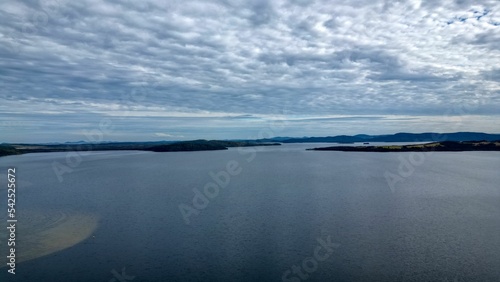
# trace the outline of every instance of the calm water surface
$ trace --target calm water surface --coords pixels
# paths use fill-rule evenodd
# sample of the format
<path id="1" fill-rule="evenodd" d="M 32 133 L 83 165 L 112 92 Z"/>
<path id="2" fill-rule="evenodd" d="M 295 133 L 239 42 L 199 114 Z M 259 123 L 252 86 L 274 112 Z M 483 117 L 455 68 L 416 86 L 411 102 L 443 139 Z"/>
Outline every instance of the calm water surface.
<path id="1" fill-rule="evenodd" d="M 0 281 L 293 281 L 482 281 L 500 281 L 500 152 L 441 152 L 423 156 L 409 153 L 361 153 L 304 151 L 324 144 L 290 144 L 277 147 L 231 149 L 226 151 L 163 153 L 130 151 L 89 153 L 59 181 L 53 167 L 54 162 L 64 165 L 76 160 L 65 153 L 42 153 L 0 158 L 2 198 L 0 220 L 6 222 L 6 171 L 9 166 L 17 167 L 18 253 L 25 260 L 17 264 L 15 276 L 6 273 L 7 268 L 1 268 Z M 334 246 L 322 262 L 314 257 L 321 240 L 334 242 Z M 193 197 L 208 184 L 212 198 L 196 197 L 195 201 L 200 210 L 193 206 Z M 218 191 L 211 173 L 220 177 L 220 182 L 230 182 Z M 6 256 L 6 233 L 1 231 L 2 257 Z M 181 204 L 192 212 L 183 217 L 179 208 Z M 392 176 L 393 186 L 388 185 L 387 175 Z"/>

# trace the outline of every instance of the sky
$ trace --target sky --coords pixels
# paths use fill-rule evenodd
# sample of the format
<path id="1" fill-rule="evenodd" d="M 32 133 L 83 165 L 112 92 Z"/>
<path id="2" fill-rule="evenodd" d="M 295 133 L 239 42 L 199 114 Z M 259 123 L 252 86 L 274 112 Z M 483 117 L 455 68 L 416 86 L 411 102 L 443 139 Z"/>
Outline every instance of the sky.
<path id="1" fill-rule="evenodd" d="M 281 136 L 322 136 L 408 132 L 443 132 L 474 131 L 500 133 L 500 1 L 436 0 L 337 0 L 331 1 L 283 0 L 263 1 L 210 0 L 196 1 L 183 0 L 149 1 L 117 0 L 109 1 L 17 0 L 0 2 L 0 142 L 144 141 L 207 139 L 251 139 Z"/>

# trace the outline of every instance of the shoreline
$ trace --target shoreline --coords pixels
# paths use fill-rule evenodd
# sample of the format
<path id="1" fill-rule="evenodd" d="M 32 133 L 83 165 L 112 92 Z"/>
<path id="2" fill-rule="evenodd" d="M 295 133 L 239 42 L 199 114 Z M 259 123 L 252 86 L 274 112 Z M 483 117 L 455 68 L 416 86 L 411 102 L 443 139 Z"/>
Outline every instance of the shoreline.
<path id="1" fill-rule="evenodd" d="M 159 145 L 152 145 L 145 143 L 138 142 L 134 143 L 107 143 L 68 145 L 63 144 L 53 145 L 21 144 L 8 144 L 0 145 L 0 157 L 33 153 L 64 152 L 76 152 L 105 151 L 128 151 L 133 150 L 140 151 L 163 152 L 184 152 L 203 151 L 226 150 L 231 147 L 275 146 L 279 146 L 282 143 L 272 143 L 268 142 L 264 143 L 243 141 L 241 142 L 234 141 L 202 140 L 195 140 L 193 141 L 185 141 Z"/>
<path id="2" fill-rule="evenodd" d="M 464 141 L 460 142 L 456 141 L 445 141 L 441 142 L 433 142 L 424 144 L 408 145 L 396 145 L 374 146 L 334 146 L 305 149 L 312 151 L 332 151 L 355 152 L 428 152 L 454 152 L 477 151 L 500 151 L 500 141 L 495 141 L 491 142 L 487 141 Z"/>

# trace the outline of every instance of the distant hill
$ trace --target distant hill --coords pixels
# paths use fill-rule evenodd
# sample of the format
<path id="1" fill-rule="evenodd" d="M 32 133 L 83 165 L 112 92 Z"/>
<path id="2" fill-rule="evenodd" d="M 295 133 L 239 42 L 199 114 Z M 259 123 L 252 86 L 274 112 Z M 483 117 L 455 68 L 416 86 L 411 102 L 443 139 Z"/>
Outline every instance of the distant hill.
<path id="1" fill-rule="evenodd" d="M 454 133 L 399 133 L 387 135 L 371 135 L 361 134 L 353 136 L 343 135 L 335 136 L 317 137 L 290 138 L 286 139 L 281 136 L 279 141 L 272 138 L 270 139 L 262 139 L 257 141 L 260 141 L 290 143 L 348 143 L 371 142 L 424 142 L 447 141 L 479 141 L 477 140 L 493 141 L 500 140 L 500 134 L 493 134 L 473 132 L 458 132 Z"/>
<path id="2" fill-rule="evenodd" d="M 191 151 L 195 151 L 218 150 L 227 150 L 227 147 L 217 142 L 212 142 L 204 140 L 197 140 L 193 141 L 179 142 L 176 143 L 163 145 L 158 145 L 145 150 L 151 151 L 158 152 L 168 152 Z"/>
<path id="3" fill-rule="evenodd" d="M 336 146 L 310 149 L 307 150 L 324 151 L 333 151 L 356 152 L 435 152 L 448 152 L 471 151 L 500 151 L 500 141 L 495 142 L 483 141 L 463 141 L 459 142 L 455 141 L 444 141 L 442 142 L 434 142 L 425 144 L 403 145 L 394 145 L 372 146 Z"/>
<path id="4" fill-rule="evenodd" d="M 170 144 L 153 146 L 144 150 L 159 152 L 168 152 L 191 151 L 195 151 L 218 150 L 226 150 L 230 147 L 239 147 L 258 146 L 281 145 L 280 143 L 259 143 L 248 141 L 229 141 L 209 140 L 211 141 L 203 140 L 196 140 L 192 141 L 186 141 Z"/>
<path id="5" fill-rule="evenodd" d="M 191 141 L 171 142 L 162 141 L 160 142 L 127 142 L 93 143 L 75 144 L 53 144 L 49 145 L 45 144 L 4 144 L 0 145 L 0 157 L 10 155 L 30 153 L 48 152 L 89 151 L 105 151 L 128 150 L 138 150 L 158 152 L 200 151 L 215 150 L 226 150 L 230 147 L 268 146 L 273 145 L 281 145 L 281 143 L 270 143 L 250 141 L 244 141 L 195 140 Z"/>
<path id="6" fill-rule="evenodd" d="M 7 145 L 2 144 L 1 146 L 0 144 L 0 157 L 3 156 L 11 155 L 20 154 L 13 146 Z"/>

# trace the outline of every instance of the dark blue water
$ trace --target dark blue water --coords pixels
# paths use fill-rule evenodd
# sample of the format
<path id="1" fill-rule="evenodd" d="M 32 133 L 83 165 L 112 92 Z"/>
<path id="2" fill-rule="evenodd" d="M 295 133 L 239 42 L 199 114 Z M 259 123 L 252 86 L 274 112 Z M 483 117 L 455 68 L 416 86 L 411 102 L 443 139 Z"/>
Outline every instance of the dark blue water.
<path id="1" fill-rule="evenodd" d="M 66 153 L 42 153 L 0 158 L 2 199 L 0 219 L 6 222 L 6 167 L 17 167 L 18 253 L 27 255 L 27 260 L 16 265 L 16 275 L 9 275 L 5 267 L 0 269 L 1 281 L 313 281 L 500 281 L 500 152 L 483 152 L 437 153 L 426 155 L 403 153 L 357 153 L 304 151 L 319 144 L 292 144 L 279 147 L 264 147 L 255 152 L 250 148 L 208 152 L 158 153 L 144 152 L 94 152 L 79 159 Z M 71 168 L 58 179 L 53 167 L 54 162 Z M 3 228 L 1 247 L 3 259 L 8 255 Z M 53 250 L 58 245 L 65 248 Z"/>

